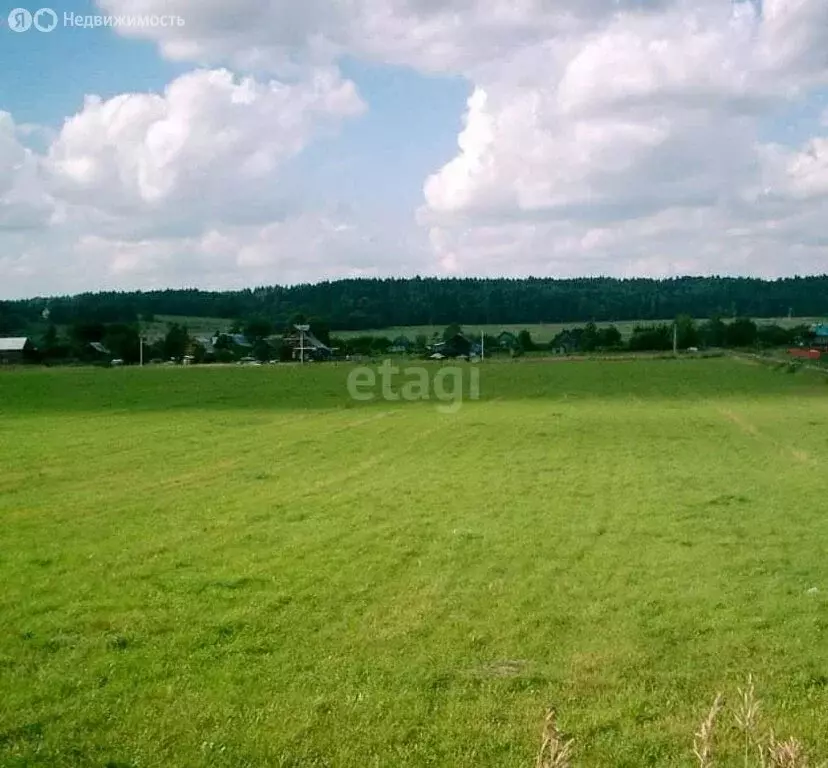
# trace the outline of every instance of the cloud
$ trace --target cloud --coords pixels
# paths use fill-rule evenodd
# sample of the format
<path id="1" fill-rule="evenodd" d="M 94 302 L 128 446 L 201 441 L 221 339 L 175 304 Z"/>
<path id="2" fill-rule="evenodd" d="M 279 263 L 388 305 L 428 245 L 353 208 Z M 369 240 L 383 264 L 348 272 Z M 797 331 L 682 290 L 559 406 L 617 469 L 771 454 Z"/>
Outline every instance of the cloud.
<path id="1" fill-rule="evenodd" d="M 172 287 L 196 287 L 206 289 L 240 289 L 258 285 L 293 284 L 310 280 L 417 274 L 425 258 L 424 248 L 415 242 L 403 241 L 395 233 L 337 210 L 313 210 L 288 216 L 281 220 L 255 225 L 218 224 L 194 234 L 167 236 L 160 232 L 142 236 L 107 234 L 70 224 L 30 233 L 10 232 L 0 237 L 4 246 L 0 252 L 1 292 L 4 298 L 50 295 L 100 290 L 162 289 Z M 409 260 L 396 258 L 399 253 L 409 254 Z"/>
<path id="2" fill-rule="evenodd" d="M 281 165 L 302 151 L 315 136 L 365 109 L 352 82 L 343 81 L 336 70 L 315 70 L 306 81 L 290 85 L 274 81 L 263 83 L 248 77 L 239 78 L 226 70 L 198 70 L 179 77 L 162 94 L 124 94 L 106 101 L 89 96 L 81 112 L 67 120 L 48 152 L 46 165 L 51 175 L 50 183 L 64 200 L 122 216 L 152 216 L 155 221 L 173 212 L 177 220 L 188 216 L 196 222 L 228 219 L 257 207 L 265 217 L 269 211 L 260 202 L 268 196 Z"/>
<path id="3" fill-rule="evenodd" d="M 152 39 L 166 56 L 206 67 L 176 79 L 162 94 L 127 94 L 107 100 L 92 98 L 64 125 L 42 157 L 24 147 L 21 127 L 0 119 L 0 224 L 14 241 L 0 267 L 26 286 L 54 260 L 53 247 L 71 264 L 87 266 L 105 284 L 243 284 L 410 271 L 461 274 L 659 274 L 728 272 L 771 275 L 824 270 L 826 241 L 821 232 L 828 195 L 828 137 L 816 134 L 796 146 L 784 146 L 773 127 L 786 111 L 800 108 L 828 82 L 828 4 L 823 0 L 307 0 L 243 0 L 233 5 L 213 0 L 97 0 L 107 14 L 180 15 L 185 26 L 121 28 L 123 33 Z M 398 235 L 366 212 L 310 206 L 286 180 L 285 169 L 310 143 L 366 109 L 353 84 L 341 78 L 335 63 L 344 55 L 379 63 L 405 65 L 424 72 L 466 77 L 472 88 L 455 157 L 425 178 L 419 227 Z M 41 228 L 41 238 L 21 239 L 14 227 Z M 67 266 L 61 284 L 78 284 Z"/>
<path id="4" fill-rule="evenodd" d="M 40 162 L 38 157 L 22 143 L 22 137 L 27 133 L 15 124 L 10 114 L 0 111 L 0 232 L 32 229 L 45 225 L 51 214 L 52 202 L 42 187 Z"/>
<path id="5" fill-rule="evenodd" d="M 135 286 L 247 284 L 255 279 L 269 282 L 311 275 L 302 258 L 327 252 L 328 265 L 346 274 L 368 268 L 358 249 L 335 229 L 339 226 L 357 227 L 341 211 L 309 210 L 298 204 L 284 182 L 284 167 L 318 137 L 334 132 L 343 121 L 360 115 L 366 109 L 353 84 L 330 67 L 312 70 L 301 80 L 287 83 L 236 76 L 227 70 L 197 70 L 177 78 L 160 94 L 126 93 L 107 100 L 90 95 L 80 112 L 66 120 L 42 156 L 25 147 L 21 140 L 33 131 L 15 125 L 10 115 L 0 112 L 0 267 L 4 294 Z M 278 248 L 278 256 L 266 254 L 269 247 Z"/>
<path id="6" fill-rule="evenodd" d="M 346 0 L 302 3 L 274 0 L 233 6 L 185 0 L 99 0 L 109 11 L 141 13 L 175 12 L 187 21 L 183 28 L 133 31 L 155 39 L 167 55 L 280 70 L 348 55 L 440 73 L 465 75 L 474 86 L 455 158 L 424 181 L 424 206 L 418 216 L 431 238 L 434 268 L 472 273 L 502 268 L 573 274 L 585 269 L 617 273 L 639 268 L 749 269 L 725 232 L 749 231 L 762 243 L 761 221 L 813 221 L 796 207 L 814 202 L 824 189 L 824 144 L 815 136 L 807 147 L 775 150 L 760 138 L 775 114 L 828 83 L 824 30 L 828 27 L 828 5 L 822 0 L 603 0 Z M 810 269 L 814 261 L 800 250 L 802 262 L 783 260 L 781 268 Z M 779 249 L 812 239 L 808 232 L 793 230 Z M 771 269 L 766 255 L 757 269 Z M 707 233 L 693 230 L 703 220 Z"/>
<path id="7" fill-rule="evenodd" d="M 457 156 L 426 180 L 420 221 L 429 228 L 437 262 L 456 273 L 656 274 L 728 272 L 770 274 L 819 269 L 825 246 L 817 234 L 827 185 L 825 139 L 816 136 L 802 149 L 773 147 L 761 135 L 778 111 L 804 97 L 803 83 L 813 87 L 828 82 L 828 58 L 824 53 L 824 38 L 812 32 L 814 22 L 828 20 L 823 2 L 766 0 L 763 17 L 754 4 L 733 7 L 703 1 L 676 3 L 655 13 L 618 13 L 579 39 L 529 46 L 483 73 L 469 102 Z"/>
<path id="8" fill-rule="evenodd" d="M 227 64 L 244 69 L 256 68 L 284 72 L 300 64 L 328 62 L 345 53 L 379 62 L 408 65 L 434 72 L 464 72 L 527 44 L 580 32 L 597 21 L 626 9 L 653 12 L 670 0 L 580 0 L 574 3 L 557 0 L 349 0 L 246 0 L 233 4 L 200 0 L 98 0 L 98 5 L 108 13 L 119 15 L 177 15 L 185 22 L 183 26 L 122 28 L 123 33 L 154 40 L 169 59 Z"/>

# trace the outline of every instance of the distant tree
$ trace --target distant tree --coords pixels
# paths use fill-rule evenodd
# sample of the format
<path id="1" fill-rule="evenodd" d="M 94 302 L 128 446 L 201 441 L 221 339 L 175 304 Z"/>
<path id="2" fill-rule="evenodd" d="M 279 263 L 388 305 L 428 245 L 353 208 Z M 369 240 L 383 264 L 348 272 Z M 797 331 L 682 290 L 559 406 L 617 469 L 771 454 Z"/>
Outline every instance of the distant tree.
<path id="1" fill-rule="evenodd" d="M 554 351 L 563 350 L 570 352 L 580 349 L 580 338 L 583 333 L 583 328 L 570 328 L 559 332 L 552 340 L 549 345 L 550 349 Z"/>
<path id="2" fill-rule="evenodd" d="M 43 335 L 39 345 L 40 351 L 44 360 L 53 360 L 65 358 L 71 353 L 68 344 L 62 343 L 55 325 L 50 323 Z"/>
<path id="3" fill-rule="evenodd" d="M 697 347 L 699 344 L 699 333 L 693 318 L 686 314 L 682 314 L 677 317 L 676 321 L 676 335 L 677 345 L 679 349 L 687 349 L 691 347 Z"/>
<path id="4" fill-rule="evenodd" d="M 15 330 L 16 320 L 12 312 L 12 309 L 10 304 L 6 302 L 0 302 L 0 335 L 7 335 L 13 333 Z"/>
<path id="5" fill-rule="evenodd" d="M 796 344 L 808 345 L 815 339 L 815 333 L 810 326 L 804 325 L 799 325 L 790 329 L 791 341 Z"/>
<path id="6" fill-rule="evenodd" d="M 134 325 L 128 324 L 116 323 L 107 326 L 102 342 L 107 349 L 111 352 L 113 357 L 121 359 L 128 363 L 138 363 L 140 356 L 139 335 L 138 330 Z"/>
<path id="7" fill-rule="evenodd" d="M 341 337 L 329 337 L 329 346 L 334 350 L 334 354 L 338 357 L 348 354 L 348 345 L 346 340 Z"/>
<path id="8" fill-rule="evenodd" d="M 519 332 L 517 337 L 519 349 L 523 352 L 527 352 L 535 350 L 535 344 L 528 329 L 524 329 Z"/>
<path id="9" fill-rule="evenodd" d="M 210 357 L 205 346 L 201 342 L 195 341 L 191 345 L 191 356 L 192 354 L 194 364 L 202 364 L 209 361 Z"/>
<path id="10" fill-rule="evenodd" d="M 252 355 L 260 362 L 266 362 L 273 358 L 273 352 L 267 341 L 262 338 L 255 342 Z"/>
<path id="11" fill-rule="evenodd" d="M 373 354 L 384 355 L 388 353 L 392 344 L 391 340 L 384 336 L 374 336 L 371 347 L 371 351 Z"/>
<path id="12" fill-rule="evenodd" d="M 458 335 L 463 333 L 462 327 L 456 323 L 452 323 L 447 326 L 443 332 L 442 339 L 444 341 L 448 341 Z"/>
<path id="13" fill-rule="evenodd" d="M 623 339 L 619 330 L 613 325 L 608 327 L 600 329 L 598 332 L 598 347 L 602 349 L 615 349 L 620 348 L 623 344 Z"/>
<path id="14" fill-rule="evenodd" d="M 591 352 L 597 349 L 600 345 L 600 332 L 594 322 L 589 322 L 583 329 L 582 333 L 580 334 L 579 345 L 580 350 L 584 352 Z"/>
<path id="15" fill-rule="evenodd" d="M 58 343 L 58 334 L 56 326 L 52 323 L 50 323 L 41 340 L 41 347 L 44 352 L 48 354 L 48 352 L 56 347 Z"/>
<path id="16" fill-rule="evenodd" d="M 72 326 L 71 333 L 72 337 L 79 345 L 87 345 L 93 342 L 101 342 L 106 332 L 106 324 L 99 322 L 79 322 Z"/>
<path id="17" fill-rule="evenodd" d="M 671 349 L 673 344 L 673 337 L 672 328 L 664 324 L 647 326 L 636 326 L 630 339 L 628 345 L 631 351 L 665 351 Z"/>
<path id="18" fill-rule="evenodd" d="M 294 348 L 289 344 L 280 344 L 278 351 L 278 359 L 282 362 L 291 362 L 294 358 Z"/>
<path id="19" fill-rule="evenodd" d="M 414 343 L 414 350 L 418 353 L 423 353 L 427 350 L 429 341 L 427 335 L 420 333 L 415 336 Z"/>
<path id="20" fill-rule="evenodd" d="M 796 343 L 796 332 L 792 329 L 786 329 L 776 324 L 764 324 L 757 327 L 757 335 L 756 339 L 758 344 L 765 348 L 783 347 Z"/>
<path id="21" fill-rule="evenodd" d="M 273 333 L 273 325 L 270 320 L 263 317 L 256 317 L 249 320 L 244 326 L 243 334 L 248 341 L 255 344 L 257 342 L 267 337 Z"/>
<path id="22" fill-rule="evenodd" d="M 384 336 L 362 335 L 363 336 L 352 337 L 347 340 L 347 353 L 367 356 L 387 354 L 392 344 L 391 340 Z"/>
<path id="23" fill-rule="evenodd" d="M 215 338 L 214 348 L 217 350 L 224 350 L 231 351 L 233 347 L 232 337 L 228 334 L 218 332 Z"/>
<path id="24" fill-rule="evenodd" d="M 164 338 L 161 339 L 156 339 L 145 345 L 144 353 L 145 359 L 154 360 L 164 359 Z"/>
<path id="25" fill-rule="evenodd" d="M 738 318 L 725 326 L 725 342 L 728 347 L 736 348 L 753 346 L 756 342 L 758 330 L 755 322 L 748 318 Z"/>
<path id="26" fill-rule="evenodd" d="M 491 334 L 483 334 L 483 338 L 484 353 L 487 357 L 496 353 L 499 351 L 499 347 L 497 337 Z"/>
<path id="27" fill-rule="evenodd" d="M 309 324 L 306 314 L 299 312 L 301 313 L 293 313 L 289 319 L 285 329 L 286 333 L 295 333 L 295 325 L 300 325 Z"/>
<path id="28" fill-rule="evenodd" d="M 163 342 L 163 354 L 165 359 L 180 359 L 185 356 L 190 343 L 190 339 L 187 327 L 176 323 L 170 325 Z"/>
<path id="29" fill-rule="evenodd" d="M 311 327 L 311 331 L 319 340 L 321 342 L 327 346 L 331 346 L 330 328 L 327 321 L 318 317 L 314 317 L 309 319 L 308 323 Z"/>
<path id="30" fill-rule="evenodd" d="M 724 347 L 726 344 L 726 324 L 718 317 L 714 317 L 700 325 L 699 331 L 699 338 L 702 344 L 706 347 Z"/>

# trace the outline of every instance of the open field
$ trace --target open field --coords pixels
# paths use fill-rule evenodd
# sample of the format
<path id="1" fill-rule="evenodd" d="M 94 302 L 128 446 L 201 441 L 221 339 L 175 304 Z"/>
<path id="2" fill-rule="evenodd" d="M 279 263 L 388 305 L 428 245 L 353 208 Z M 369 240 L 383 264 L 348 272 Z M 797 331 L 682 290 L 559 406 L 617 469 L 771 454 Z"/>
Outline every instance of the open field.
<path id="1" fill-rule="evenodd" d="M 580 322 L 540 324 L 474 325 L 463 325 L 464 331 L 470 335 L 478 336 L 482 333 L 496 335 L 503 331 L 509 331 L 516 334 L 525 329 L 529 330 L 535 343 L 548 343 L 563 330 L 586 325 L 587 320 Z M 396 327 L 363 331 L 338 331 L 333 334 L 345 338 L 364 335 L 383 335 L 393 339 L 403 334 L 412 340 L 419 334 L 423 334 L 430 338 L 435 333 L 442 334 L 446 326 L 422 326 Z M 661 323 L 672 324 L 673 318 L 660 321 L 624 321 L 595 323 L 600 328 L 615 325 L 625 340 L 630 338 L 636 325 L 651 325 Z M 804 324 L 808 325 L 824 321 L 820 318 L 784 318 L 756 319 L 757 324 L 775 324 L 789 328 Z M 701 318 L 698 323 L 705 322 Z"/>
<path id="2" fill-rule="evenodd" d="M 148 339 L 152 341 L 164 337 L 171 323 L 176 323 L 186 326 L 191 336 L 212 336 L 216 330 L 226 331 L 236 322 L 232 319 L 158 315 L 153 322 L 142 324 L 142 329 Z M 578 322 L 541 324 L 463 325 L 464 331 L 470 335 L 479 336 L 481 332 L 496 335 L 505 330 L 516 334 L 525 329 L 529 330 L 534 341 L 542 344 L 550 342 L 555 336 L 563 330 L 585 325 L 586 321 Z M 361 331 L 333 331 L 332 335 L 343 338 L 368 335 L 385 336 L 391 340 L 403 334 L 413 341 L 420 333 L 430 338 L 435 333 L 442 334 L 446 326 L 430 325 L 428 326 L 402 326 Z M 651 325 L 656 322 L 671 323 L 671 319 L 660 321 L 626 321 L 597 323 L 598 327 L 616 326 L 625 340 L 631 337 L 635 325 Z M 784 327 L 792 327 L 804 324 L 808 325 L 818 322 L 824 322 L 822 318 L 785 318 L 756 319 L 757 324 L 767 324 L 774 323 Z M 41 336 L 47 327 L 43 324 L 30 330 L 33 336 Z"/>
<path id="3" fill-rule="evenodd" d="M 828 458 L 828 385 L 822 374 L 720 359 L 495 363 L 479 367 L 482 396 L 453 414 L 439 413 L 432 403 L 355 402 L 346 395 L 347 365 L 195 368 L 0 370 L 0 765 L 111 767 L 368 766 L 532 767 L 545 709 L 554 704 L 565 732 L 578 741 L 576 766 L 692 766 L 692 735 L 718 689 L 735 690 L 752 671 L 781 736 L 792 734 L 828 754 L 828 574 L 825 469 Z M 722 765 L 741 765 L 741 742 L 725 741 Z"/>
<path id="4" fill-rule="evenodd" d="M 171 324 L 175 323 L 186 326 L 191 336 L 201 336 L 210 337 L 218 330 L 224 331 L 230 328 L 235 321 L 221 318 L 174 316 L 157 315 L 153 323 L 142 323 L 142 330 L 150 341 L 163 338 Z"/>
<path id="5" fill-rule="evenodd" d="M 186 326 L 191 336 L 212 336 L 216 330 L 228 330 L 236 321 L 224 318 L 165 315 L 157 315 L 152 322 L 140 322 L 141 330 L 147 340 L 152 341 L 163 338 L 167 332 L 171 324 L 175 323 Z M 37 339 L 43 336 L 49 325 L 44 321 L 40 321 L 31 325 L 27 330 L 28 335 Z M 66 325 L 60 325 L 58 330 L 64 334 L 69 334 L 72 326 Z"/>

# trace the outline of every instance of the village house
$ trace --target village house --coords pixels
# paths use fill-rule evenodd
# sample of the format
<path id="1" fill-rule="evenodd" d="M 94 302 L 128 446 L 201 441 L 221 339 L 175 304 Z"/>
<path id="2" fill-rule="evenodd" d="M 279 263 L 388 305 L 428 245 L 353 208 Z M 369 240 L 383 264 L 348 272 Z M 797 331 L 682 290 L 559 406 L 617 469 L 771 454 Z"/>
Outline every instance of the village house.
<path id="1" fill-rule="evenodd" d="M 6 337 L 0 339 L 0 364 L 12 364 L 24 362 L 31 359 L 35 352 L 35 348 L 31 341 L 25 337 Z"/>
<path id="2" fill-rule="evenodd" d="M 463 333 L 459 333 L 446 340 L 430 345 L 430 357 L 433 359 L 456 358 L 469 358 L 472 352 L 472 343 Z"/>
<path id="3" fill-rule="evenodd" d="M 308 325 L 294 325 L 294 331 L 285 335 L 282 340 L 283 346 L 291 350 L 291 359 L 305 362 L 330 360 L 333 355 L 334 350 L 320 341 L 311 331 Z"/>
<path id="4" fill-rule="evenodd" d="M 389 352 L 396 354 L 407 354 L 413 349 L 413 343 L 405 336 L 399 336 L 392 341 L 392 343 Z"/>
<path id="5" fill-rule="evenodd" d="M 497 346 L 500 350 L 509 351 L 513 351 L 519 348 L 519 343 L 516 335 L 508 331 L 502 331 L 496 338 Z"/>

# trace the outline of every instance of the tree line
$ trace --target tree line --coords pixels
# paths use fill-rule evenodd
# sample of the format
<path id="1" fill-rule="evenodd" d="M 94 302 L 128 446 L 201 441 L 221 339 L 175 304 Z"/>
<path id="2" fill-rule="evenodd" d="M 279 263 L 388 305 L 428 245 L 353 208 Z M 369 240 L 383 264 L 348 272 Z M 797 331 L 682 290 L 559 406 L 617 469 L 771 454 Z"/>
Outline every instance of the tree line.
<path id="1" fill-rule="evenodd" d="M 242 322 L 251 318 L 262 318 L 280 328 L 297 314 L 324 318 L 331 329 L 356 331 L 401 326 L 445 326 L 459 319 L 471 325 L 631 321 L 658 321 L 684 314 L 694 317 L 742 317 L 821 316 L 828 313 L 828 275 L 770 280 L 724 277 L 686 277 L 671 279 L 616 279 L 610 278 L 444 279 L 432 278 L 358 279 L 218 292 L 187 290 L 106 292 L 0 302 L 0 336 L 19 332 L 38 322 L 47 309 L 51 323 L 64 326 L 82 323 L 131 324 L 160 315 L 225 318 Z"/>
<path id="2" fill-rule="evenodd" d="M 737 318 L 727 322 L 717 317 L 698 323 L 688 315 L 681 315 L 672 323 L 639 324 L 634 327 L 629 339 L 623 340 L 620 332 L 613 326 L 599 328 L 593 323 L 563 331 L 554 338 L 549 345 L 552 350 L 584 353 L 622 350 L 633 351 L 667 351 L 676 348 L 680 350 L 717 348 L 738 349 L 758 348 L 765 349 L 806 345 L 814 341 L 815 333 L 808 324 L 785 328 L 774 323 L 757 323 L 749 318 Z M 523 344 L 535 348 L 530 339 Z"/>

